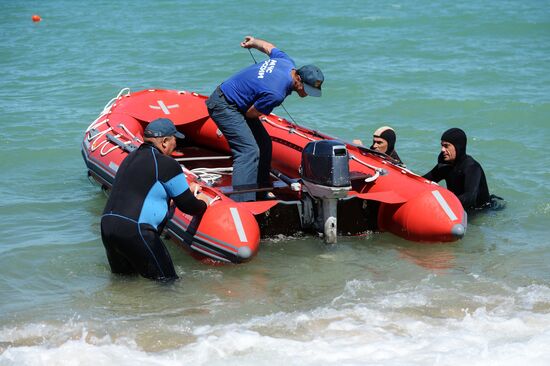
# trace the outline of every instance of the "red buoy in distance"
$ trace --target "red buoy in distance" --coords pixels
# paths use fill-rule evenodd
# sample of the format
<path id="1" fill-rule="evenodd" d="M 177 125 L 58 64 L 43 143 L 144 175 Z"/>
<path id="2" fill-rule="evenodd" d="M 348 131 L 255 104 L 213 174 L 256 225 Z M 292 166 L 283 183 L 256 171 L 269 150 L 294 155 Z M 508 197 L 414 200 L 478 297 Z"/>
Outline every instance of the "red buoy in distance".
<path id="1" fill-rule="evenodd" d="M 35 22 L 39 22 L 41 21 L 41 17 L 38 15 L 34 14 L 33 16 L 32 14 L 32 21 Z"/>

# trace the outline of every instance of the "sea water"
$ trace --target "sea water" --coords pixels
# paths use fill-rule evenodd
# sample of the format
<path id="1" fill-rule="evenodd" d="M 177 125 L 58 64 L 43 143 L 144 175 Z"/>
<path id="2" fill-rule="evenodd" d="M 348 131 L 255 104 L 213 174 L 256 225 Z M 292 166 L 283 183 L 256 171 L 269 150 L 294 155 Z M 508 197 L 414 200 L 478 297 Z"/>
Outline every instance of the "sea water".
<path id="1" fill-rule="evenodd" d="M 0 365 L 549 365 L 550 361 L 550 253 L 549 245 L 550 181 L 550 3 L 546 1 L 352 1 L 334 2 L 270 0 L 260 1 L 136 1 L 130 2 L 0 1 Z M 491 192 L 507 199 L 507 210 L 471 217 L 465 239 L 454 243 L 428 245 L 408 242 L 388 233 L 371 233 L 358 237 L 341 237 L 336 245 L 326 246 L 319 237 L 300 235 L 263 240 L 258 255 L 247 265 L 207 266 L 195 261 L 171 242 L 167 243 L 181 280 L 167 286 L 136 277 L 125 278 L 111 275 L 97 226 L 106 197 L 88 181 L 80 150 L 84 130 L 119 89 L 167 88 L 208 94 L 223 80 L 254 61 L 238 44 L 248 34 L 269 40 L 293 57 L 298 65 L 314 63 L 326 74 L 322 99 L 289 96 L 283 104 L 297 123 L 348 140 L 359 138 L 367 145 L 375 128 L 388 124 L 398 131 L 397 152 L 412 170 L 422 175 L 435 164 L 442 131 L 458 126 L 468 133 L 468 152 L 484 166 Z M 30 21 L 33 13 L 43 17 L 40 23 Z M 274 113 L 290 118 L 280 107 Z"/>

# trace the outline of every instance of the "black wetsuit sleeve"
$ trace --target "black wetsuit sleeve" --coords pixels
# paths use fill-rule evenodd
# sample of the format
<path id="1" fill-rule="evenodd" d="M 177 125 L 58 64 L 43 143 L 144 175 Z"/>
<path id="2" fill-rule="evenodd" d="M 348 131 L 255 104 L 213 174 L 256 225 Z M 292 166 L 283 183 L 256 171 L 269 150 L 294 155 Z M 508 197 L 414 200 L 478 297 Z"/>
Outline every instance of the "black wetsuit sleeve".
<path id="1" fill-rule="evenodd" d="M 189 188 L 179 195 L 173 198 L 174 203 L 179 210 L 187 214 L 192 215 L 201 215 L 205 212 L 207 208 L 207 204 L 203 201 L 196 198 L 193 194 Z"/>
<path id="2" fill-rule="evenodd" d="M 400 158 L 396 151 L 394 149 L 390 155 L 390 157 L 396 161 L 398 166 L 400 166 L 404 168 L 406 168 L 406 166 Z"/>
<path id="3" fill-rule="evenodd" d="M 465 209 L 476 207 L 477 200 L 480 183 L 482 172 L 480 166 L 476 164 L 471 164 L 464 169 L 464 192 L 457 196 Z"/>
<path id="4" fill-rule="evenodd" d="M 442 180 L 443 178 L 440 173 L 440 168 L 438 163 L 434 168 L 423 176 L 425 178 L 432 181 L 436 182 L 436 183 Z"/>

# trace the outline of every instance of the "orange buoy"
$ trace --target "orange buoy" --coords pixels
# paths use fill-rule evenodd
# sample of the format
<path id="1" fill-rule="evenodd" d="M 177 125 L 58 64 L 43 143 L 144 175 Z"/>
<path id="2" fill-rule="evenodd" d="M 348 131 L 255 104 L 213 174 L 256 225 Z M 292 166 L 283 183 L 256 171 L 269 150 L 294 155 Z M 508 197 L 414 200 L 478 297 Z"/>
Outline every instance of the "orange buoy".
<path id="1" fill-rule="evenodd" d="M 41 17 L 40 16 L 35 14 L 35 15 L 32 16 L 32 21 L 35 22 L 39 22 L 41 21 Z"/>

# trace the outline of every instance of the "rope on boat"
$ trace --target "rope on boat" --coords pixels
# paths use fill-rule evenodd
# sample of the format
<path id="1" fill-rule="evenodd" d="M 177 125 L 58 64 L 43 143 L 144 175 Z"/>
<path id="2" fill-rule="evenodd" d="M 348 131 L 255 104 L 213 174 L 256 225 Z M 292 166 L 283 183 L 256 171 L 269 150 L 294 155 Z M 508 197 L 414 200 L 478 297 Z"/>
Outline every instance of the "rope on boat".
<path id="1" fill-rule="evenodd" d="M 109 150 L 105 151 L 104 150 L 105 146 L 107 146 L 108 139 L 104 140 L 105 144 L 102 147 L 100 151 L 101 156 L 104 156 L 108 154 L 118 148 L 120 148 L 122 147 L 116 144 L 114 144 Z M 111 137 L 118 139 L 122 136 L 121 134 L 118 134 Z M 127 142 L 121 142 L 126 145 L 132 142 L 129 141 Z"/>
<path id="2" fill-rule="evenodd" d="M 199 175 L 195 172 L 190 170 L 182 166 L 182 170 L 187 174 L 191 174 L 198 178 L 203 180 L 207 182 L 208 183 L 207 179 L 211 178 L 208 178 L 208 174 L 212 175 L 213 176 L 215 174 L 205 173 L 201 173 L 202 169 L 203 170 L 208 168 L 197 168 L 193 170 L 198 170 Z M 214 202 L 221 199 L 220 196 L 216 195 L 215 197 L 211 198 L 207 204 L 209 207 Z M 195 185 L 195 189 L 193 193 L 195 197 L 196 197 L 199 192 L 200 187 L 199 185 Z M 217 179 L 221 178 L 221 174 L 217 174 Z M 232 170 L 232 168 L 219 168 L 222 169 L 228 169 Z M 216 170 L 216 168 L 211 168 L 211 170 Z M 207 178 L 203 178 L 204 175 Z"/>
<path id="3" fill-rule="evenodd" d="M 290 128 L 282 126 L 270 120 L 266 117 L 262 117 L 260 119 L 262 122 L 266 122 L 274 127 L 285 130 L 291 134 L 295 134 L 310 141 L 316 141 L 316 140 L 304 134 L 297 131 L 296 128 Z"/>
<path id="4" fill-rule="evenodd" d="M 130 94 L 130 88 L 124 88 L 119 91 L 119 92 L 116 97 L 113 98 L 109 101 L 107 103 L 104 107 L 102 111 L 99 115 L 89 126 L 86 130 L 85 133 L 87 133 L 92 129 L 99 127 L 101 124 L 105 123 L 109 120 L 107 119 L 105 120 L 96 125 L 96 123 L 100 118 L 109 113 L 111 109 L 114 105 L 114 102 L 120 98 L 124 94 L 122 93 L 126 93 L 125 96 L 131 95 Z"/>
<path id="5" fill-rule="evenodd" d="M 355 161 L 375 171 L 375 174 L 371 177 L 365 179 L 365 182 L 369 183 L 375 181 L 380 175 L 384 175 L 388 172 L 385 169 L 374 166 L 364 162 L 353 155 L 350 155 L 350 159 Z"/>
<path id="6" fill-rule="evenodd" d="M 98 141 L 99 141 L 99 138 L 109 132 L 113 130 L 112 126 L 111 128 L 110 126 L 109 128 L 103 131 L 97 133 L 93 136 L 89 136 L 88 139 L 89 141 L 93 139 L 95 141 L 92 141 L 91 146 L 91 151 L 93 152 L 98 148 L 103 145 L 107 142 L 107 138 L 97 145 L 94 144 Z"/>
<path id="7" fill-rule="evenodd" d="M 109 150 L 105 151 L 104 150 L 105 146 L 107 146 L 107 143 L 104 143 L 100 151 L 101 156 L 104 156 L 108 154 L 114 150 L 118 148 L 120 147 L 117 145 L 112 146 Z M 121 135 L 119 135 L 113 136 L 117 138 Z M 106 142 L 108 142 L 107 138 L 105 141 Z"/>
<path id="8" fill-rule="evenodd" d="M 209 206 L 213 204 L 216 201 L 221 199 L 221 197 L 217 195 L 211 199 L 210 200 L 208 203 Z"/>
<path id="9" fill-rule="evenodd" d="M 85 133 L 89 133 L 91 130 L 96 128 L 102 125 L 103 124 L 108 122 L 108 118 L 96 124 L 101 117 L 103 117 L 103 114 L 100 114 L 88 127 L 85 132 Z M 90 139 L 94 138 L 89 135 L 88 136 L 88 140 L 92 140 Z"/>
<path id="10" fill-rule="evenodd" d="M 133 141 L 136 141 L 142 143 L 144 142 L 137 137 L 122 123 L 121 122 L 118 126 L 122 128 L 124 130 L 131 136 Z M 124 144 L 130 143 L 132 143 L 129 141 L 126 143 Z"/>
<path id="11" fill-rule="evenodd" d="M 226 174 L 233 171 L 233 167 L 221 167 L 219 168 L 197 168 L 190 170 L 196 176 L 208 184 L 212 184 L 222 177 L 222 175 Z"/>
<path id="12" fill-rule="evenodd" d="M 380 173 L 378 171 L 371 177 L 365 178 L 364 182 L 365 181 L 367 183 L 373 182 L 374 181 L 379 177 Z"/>
<path id="13" fill-rule="evenodd" d="M 88 141 L 91 141 L 91 146 L 90 148 L 92 152 L 101 147 L 100 152 L 101 156 L 105 156 L 116 149 L 122 146 L 115 145 L 105 152 L 105 148 L 109 141 L 105 139 L 96 145 L 97 141 L 109 132 L 114 130 L 112 126 L 100 132 L 98 132 L 93 135 L 92 136 L 91 131 L 96 129 L 102 125 L 109 122 L 108 118 L 101 121 L 98 121 L 110 112 L 116 101 L 120 99 L 123 95 L 126 96 L 130 95 L 130 88 L 122 88 L 116 96 L 107 102 L 99 116 L 90 124 L 86 130 Z M 141 143 L 144 142 L 134 135 L 125 125 L 121 123 L 117 126 L 121 128 L 132 138 L 132 141 L 137 141 Z M 124 135 L 119 133 L 113 136 L 113 137 L 118 139 Z M 131 141 L 121 142 L 126 145 L 131 144 Z"/>
<path id="14" fill-rule="evenodd" d="M 120 90 L 116 97 L 112 98 L 105 106 L 101 114 L 105 114 L 109 112 L 114 104 L 115 101 L 119 99 L 122 95 L 124 93 L 126 93 L 126 97 L 128 95 L 130 95 L 130 88 L 127 87 Z"/>
<path id="15" fill-rule="evenodd" d="M 93 152 L 98 148 L 101 147 L 100 153 L 103 157 L 118 148 L 123 147 L 115 144 L 109 150 L 105 151 L 105 147 L 106 147 L 109 141 L 107 138 L 102 141 L 96 145 L 95 144 L 101 137 L 109 132 L 114 130 L 111 126 L 103 131 L 99 132 L 93 136 L 88 137 L 89 140 L 93 139 L 94 140 L 91 144 L 90 150 Z M 122 123 L 118 125 L 131 136 L 132 136 L 132 140 L 124 141 L 120 141 L 122 144 L 129 145 L 134 141 L 143 142 L 133 134 L 132 135 L 131 131 Z M 119 139 L 123 136 L 121 133 L 112 136 L 112 138 Z"/>

